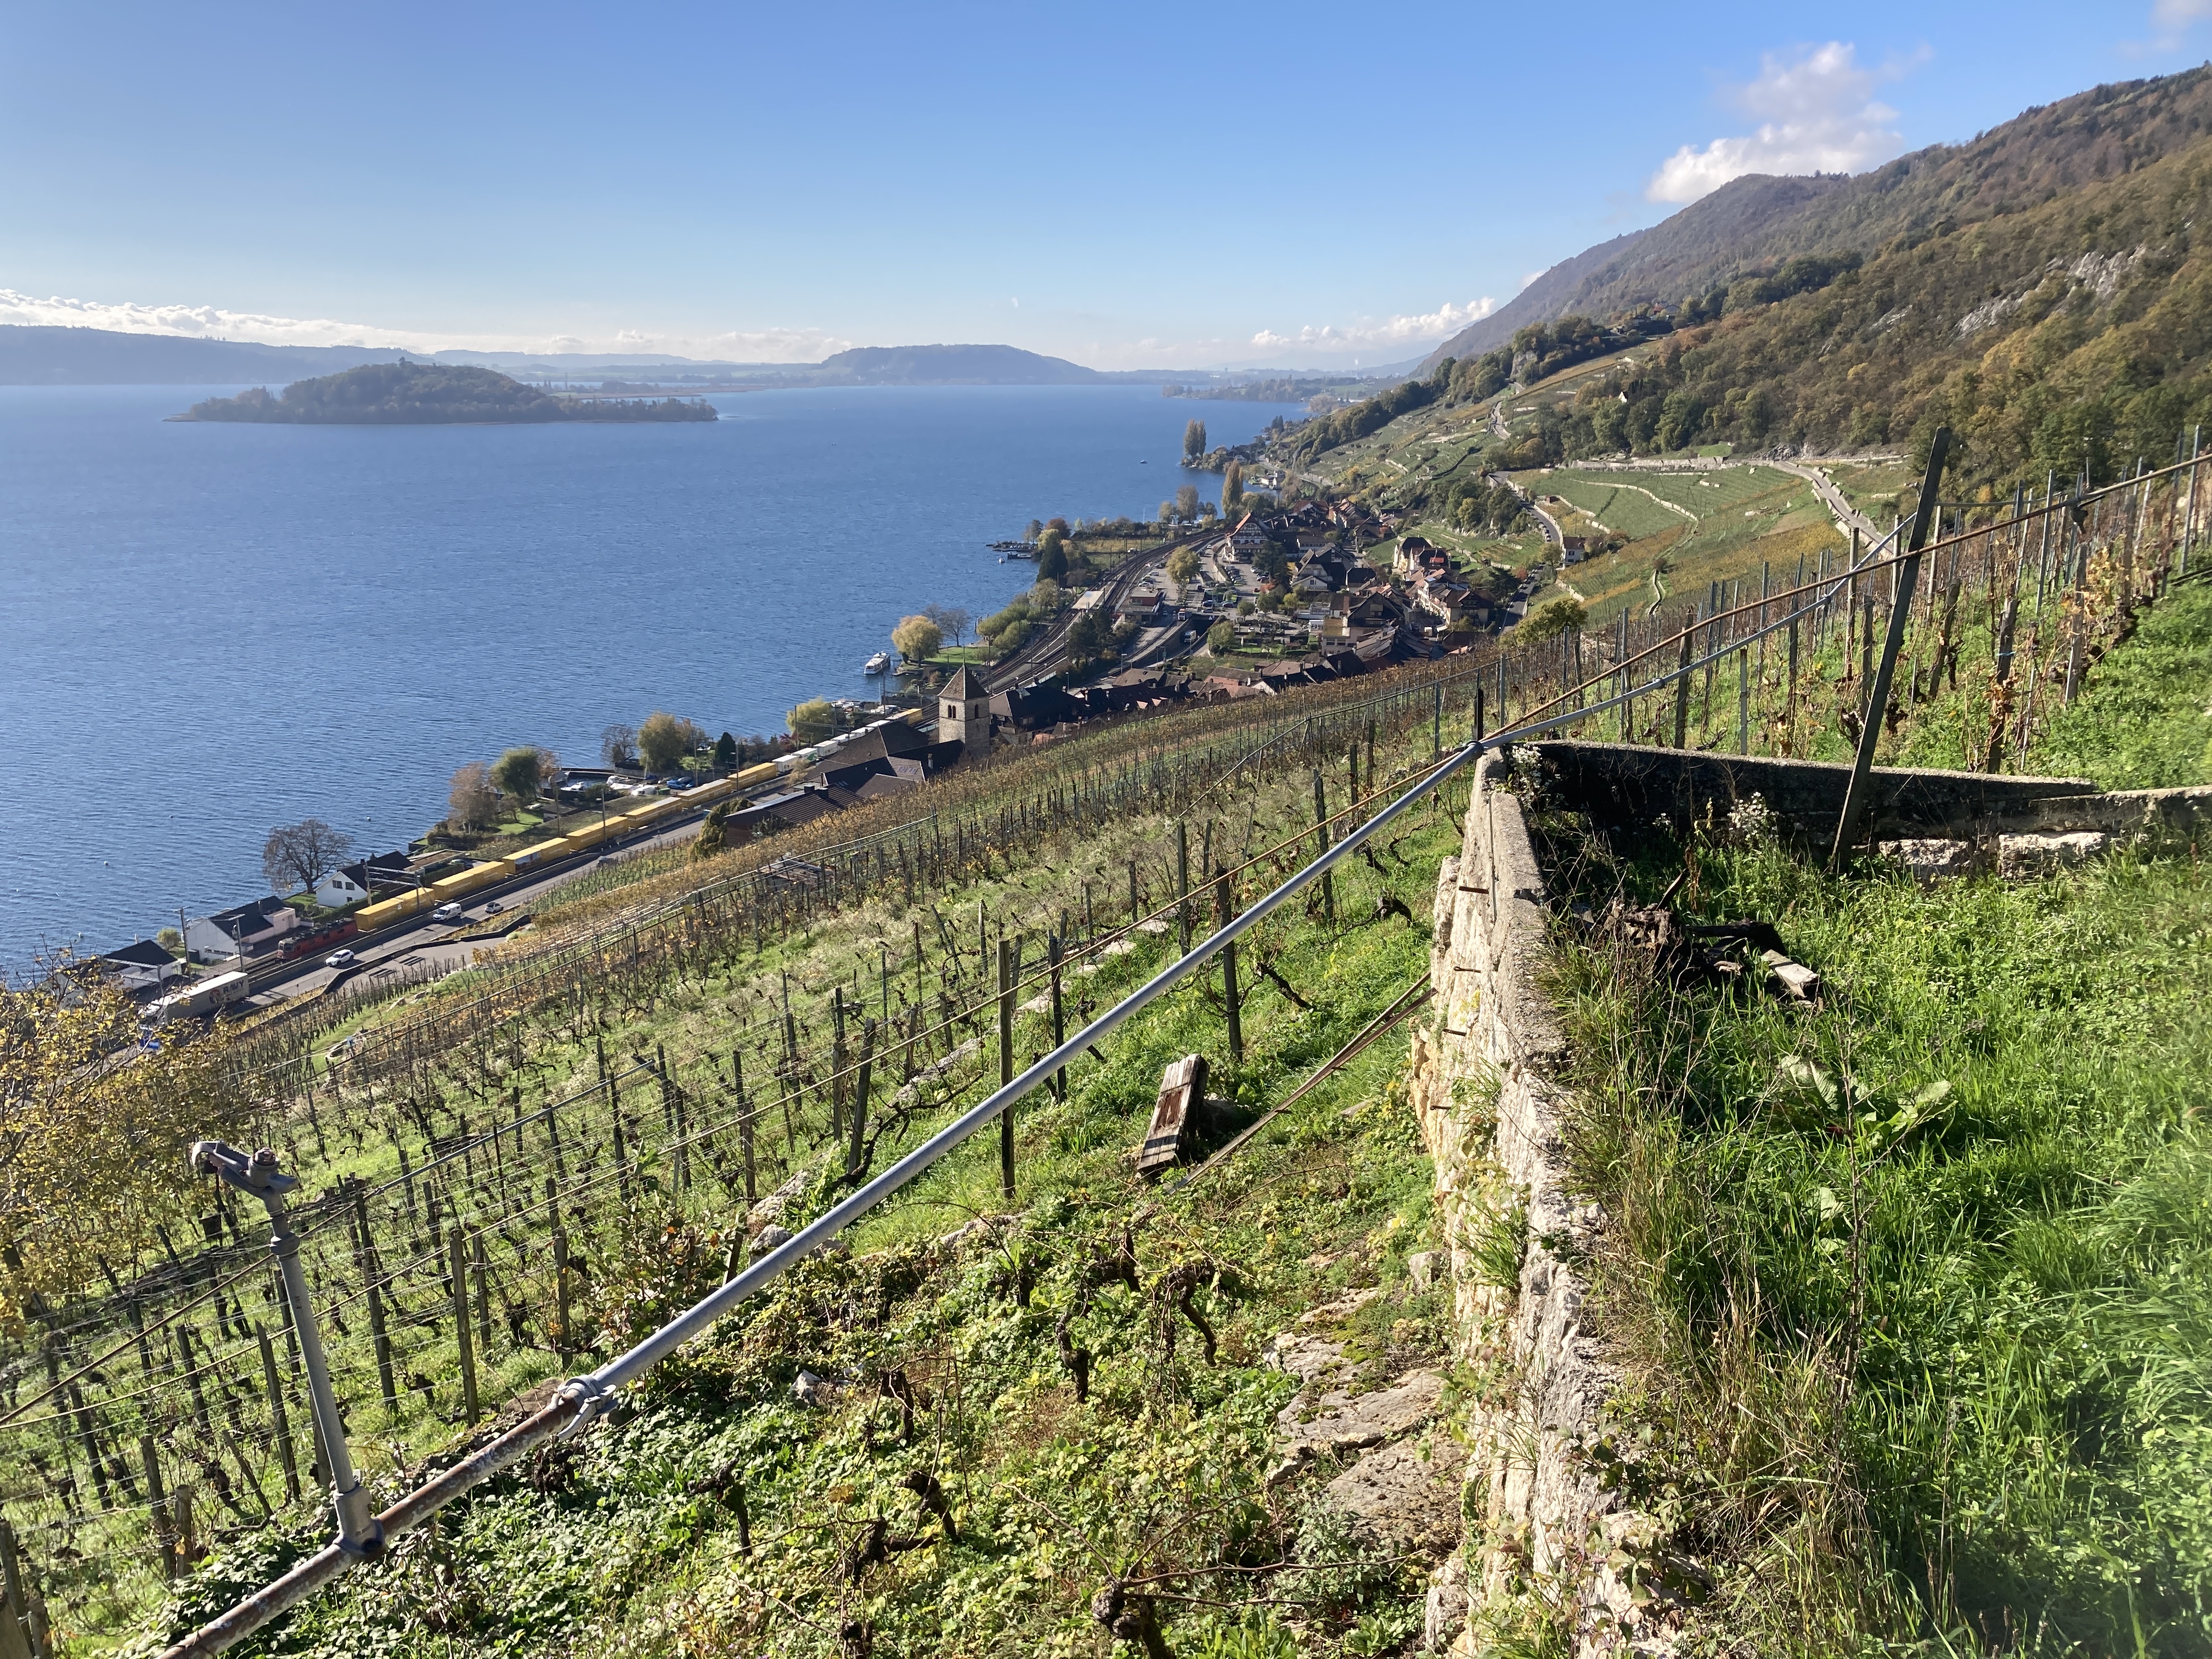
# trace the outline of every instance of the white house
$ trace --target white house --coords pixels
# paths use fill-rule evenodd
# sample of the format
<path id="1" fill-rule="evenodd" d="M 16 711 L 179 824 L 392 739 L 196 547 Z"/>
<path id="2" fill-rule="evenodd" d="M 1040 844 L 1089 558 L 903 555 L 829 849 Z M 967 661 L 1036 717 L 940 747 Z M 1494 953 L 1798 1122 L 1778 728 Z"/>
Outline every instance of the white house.
<path id="1" fill-rule="evenodd" d="M 301 923 L 300 914 L 273 896 L 205 917 L 188 920 L 183 935 L 188 956 L 200 961 L 233 960 L 242 953 L 252 956 Z"/>
<path id="2" fill-rule="evenodd" d="M 387 884 L 404 884 L 410 866 L 406 854 L 394 851 L 328 872 L 316 885 L 313 896 L 316 903 L 325 908 L 336 909 L 364 902 L 371 896 L 374 887 L 380 880 Z"/>

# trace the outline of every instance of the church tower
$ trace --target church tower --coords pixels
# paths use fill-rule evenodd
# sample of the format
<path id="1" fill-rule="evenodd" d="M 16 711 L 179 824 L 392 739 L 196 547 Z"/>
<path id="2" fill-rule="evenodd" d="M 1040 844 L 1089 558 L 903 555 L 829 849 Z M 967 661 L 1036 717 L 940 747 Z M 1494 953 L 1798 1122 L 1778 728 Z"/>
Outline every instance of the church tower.
<path id="1" fill-rule="evenodd" d="M 963 744 L 965 755 L 988 756 L 991 746 L 991 720 L 988 695 L 981 679 L 963 665 L 938 695 L 939 741 L 957 738 Z"/>

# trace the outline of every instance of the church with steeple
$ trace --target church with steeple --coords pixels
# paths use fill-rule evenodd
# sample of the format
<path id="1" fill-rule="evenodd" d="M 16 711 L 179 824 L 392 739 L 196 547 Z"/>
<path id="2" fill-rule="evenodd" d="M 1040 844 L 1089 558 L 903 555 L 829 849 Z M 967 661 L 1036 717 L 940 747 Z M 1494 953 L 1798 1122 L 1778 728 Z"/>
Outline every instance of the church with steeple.
<path id="1" fill-rule="evenodd" d="M 939 744 L 956 739 L 963 744 L 963 757 L 986 757 L 991 751 L 992 719 L 989 710 L 989 695 L 981 678 L 963 665 L 937 696 L 938 708 L 937 735 Z"/>

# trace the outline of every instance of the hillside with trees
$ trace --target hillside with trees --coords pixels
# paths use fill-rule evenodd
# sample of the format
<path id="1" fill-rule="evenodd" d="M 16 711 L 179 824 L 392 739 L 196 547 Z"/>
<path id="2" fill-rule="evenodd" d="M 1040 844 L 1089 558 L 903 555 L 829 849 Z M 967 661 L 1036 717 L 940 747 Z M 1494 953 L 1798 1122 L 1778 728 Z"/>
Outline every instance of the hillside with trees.
<path id="1" fill-rule="evenodd" d="M 710 404 L 672 398 L 650 401 L 580 398 L 550 395 L 491 369 L 463 365 L 403 362 L 362 365 L 340 373 L 294 382 L 276 396 L 264 386 L 201 402 L 177 419 L 206 422 L 313 424 L 530 423 L 575 421 L 664 422 L 712 421 L 719 417 Z"/>
<path id="2" fill-rule="evenodd" d="M 1511 388 L 1536 388 L 1569 368 L 1607 358 L 1487 447 L 1485 466 L 1520 469 L 1609 454 L 1656 455 L 1704 446 L 1831 452 L 1901 448 L 1917 457 L 1941 423 L 1958 434 L 1953 474 L 2001 492 L 2086 473 L 2093 483 L 2172 455 L 2212 409 L 2212 270 L 2197 229 L 2212 204 L 2212 137 L 2172 144 L 2212 113 L 2212 77 L 2201 71 L 2107 96 L 2112 88 L 2021 118 L 2029 132 L 2054 128 L 2055 160 L 2000 128 L 1945 169 L 1941 190 L 1897 163 L 1890 205 L 1918 216 L 1945 203 L 1961 214 L 1863 253 L 1850 245 L 1744 263 L 1728 278 L 1669 302 L 1522 326 L 1505 344 L 1469 359 L 1442 359 L 1426 375 L 1300 428 L 1292 453 L 1306 459 L 1368 436 L 1418 410 L 1433 424 Z M 1827 191 L 1817 208 L 1849 242 L 1840 191 Z M 2029 207 L 2007 191 L 2049 192 Z M 2069 160 L 2066 136 L 2083 139 Z"/>
<path id="3" fill-rule="evenodd" d="M 1577 313 L 1603 317 L 1638 306 L 1679 303 L 1805 253 L 1878 255 L 1899 243 L 1941 237 L 1971 224 L 2020 215 L 2087 188 L 2120 179 L 2191 148 L 2212 131 L 2212 68 L 2172 76 L 2104 86 L 2024 113 L 1962 145 L 1930 147 L 1856 177 L 1782 178 L 1753 175 L 1735 179 L 1650 229 L 1619 238 L 1554 266 L 1513 301 L 1441 345 L 1422 366 L 1425 371 L 1447 357 L 1463 360 L 1506 343 L 1519 328 Z"/>

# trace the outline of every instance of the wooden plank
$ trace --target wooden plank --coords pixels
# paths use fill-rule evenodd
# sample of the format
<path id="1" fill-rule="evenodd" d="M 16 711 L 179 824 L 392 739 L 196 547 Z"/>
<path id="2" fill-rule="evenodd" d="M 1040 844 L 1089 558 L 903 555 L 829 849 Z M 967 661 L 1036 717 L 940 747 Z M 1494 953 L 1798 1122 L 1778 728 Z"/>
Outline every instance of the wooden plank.
<path id="1" fill-rule="evenodd" d="M 1175 1164 L 1181 1158 L 1186 1137 L 1203 1103 L 1208 1064 L 1202 1055 L 1192 1054 L 1170 1065 L 1163 1073 L 1156 1106 L 1136 1161 L 1139 1173 L 1151 1175 Z"/>

